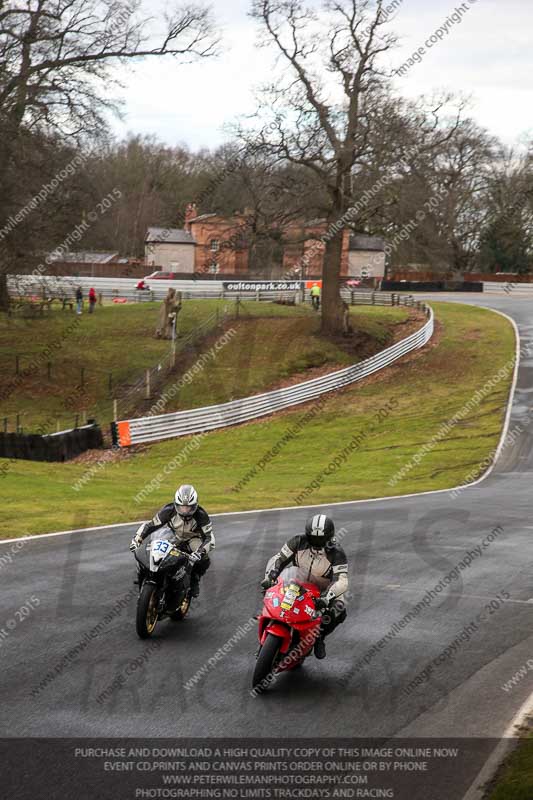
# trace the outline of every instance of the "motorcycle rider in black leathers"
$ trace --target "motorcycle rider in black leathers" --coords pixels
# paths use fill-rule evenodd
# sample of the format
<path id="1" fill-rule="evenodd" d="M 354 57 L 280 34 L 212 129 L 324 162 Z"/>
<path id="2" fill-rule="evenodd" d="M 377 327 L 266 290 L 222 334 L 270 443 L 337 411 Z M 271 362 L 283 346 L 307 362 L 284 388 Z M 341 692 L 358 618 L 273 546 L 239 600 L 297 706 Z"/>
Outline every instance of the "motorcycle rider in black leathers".
<path id="1" fill-rule="evenodd" d="M 333 521 L 325 515 L 319 513 L 306 521 L 305 534 L 291 538 L 269 562 L 264 580 L 260 585 L 265 591 L 273 585 L 284 568 L 292 564 L 308 571 L 309 582 L 313 582 L 312 577 L 329 580 L 329 586 L 315 602 L 315 607 L 323 612 L 320 634 L 315 642 L 314 649 L 315 656 L 322 660 L 326 655 L 324 639 L 341 623 L 345 621 L 347 615 L 343 597 L 348 588 L 348 571 L 347 560 L 344 550 L 338 546 L 334 537 L 335 529 Z"/>
<path id="2" fill-rule="evenodd" d="M 152 520 L 141 525 L 131 543 L 130 549 L 135 550 L 145 538 L 164 525 L 168 526 L 174 531 L 178 547 L 191 554 L 192 559 L 196 562 L 191 574 L 191 591 L 192 597 L 198 597 L 200 578 L 204 575 L 211 565 L 209 553 L 215 546 L 215 539 L 213 534 L 211 520 L 205 509 L 198 505 L 198 496 L 195 488 L 191 485 L 184 484 L 177 489 L 174 501 L 166 505 L 154 516 Z"/>

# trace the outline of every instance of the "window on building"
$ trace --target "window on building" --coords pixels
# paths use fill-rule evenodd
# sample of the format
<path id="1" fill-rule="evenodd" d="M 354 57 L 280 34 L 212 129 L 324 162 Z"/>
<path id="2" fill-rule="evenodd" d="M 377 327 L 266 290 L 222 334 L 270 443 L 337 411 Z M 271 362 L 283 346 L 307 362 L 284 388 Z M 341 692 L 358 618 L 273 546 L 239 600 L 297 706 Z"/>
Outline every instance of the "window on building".
<path id="1" fill-rule="evenodd" d="M 219 248 L 220 248 L 220 244 L 218 239 L 212 239 L 210 245 L 211 251 L 214 252 L 218 252 Z"/>
<path id="2" fill-rule="evenodd" d="M 220 267 L 218 262 L 212 262 L 209 267 L 209 272 L 212 274 L 218 274 L 220 270 Z"/>

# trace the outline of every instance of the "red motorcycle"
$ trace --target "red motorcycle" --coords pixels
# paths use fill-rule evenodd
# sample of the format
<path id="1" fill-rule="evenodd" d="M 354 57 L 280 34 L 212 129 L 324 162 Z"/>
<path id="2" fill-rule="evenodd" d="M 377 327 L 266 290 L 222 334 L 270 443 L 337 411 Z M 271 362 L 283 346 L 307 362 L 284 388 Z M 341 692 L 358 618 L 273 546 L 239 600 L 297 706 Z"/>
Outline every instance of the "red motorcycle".
<path id="1" fill-rule="evenodd" d="M 261 693 L 272 683 L 276 674 L 299 667 L 311 652 L 319 632 L 322 614 L 315 609 L 315 601 L 320 595 L 320 588 L 314 584 L 302 580 L 302 571 L 294 566 L 282 572 L 274 586 L 265 593 L 262 613 L 259 618 L 259 628 L 258 632 L 260 644 L 253 676 L 253 688 L 256 693 Z"/>

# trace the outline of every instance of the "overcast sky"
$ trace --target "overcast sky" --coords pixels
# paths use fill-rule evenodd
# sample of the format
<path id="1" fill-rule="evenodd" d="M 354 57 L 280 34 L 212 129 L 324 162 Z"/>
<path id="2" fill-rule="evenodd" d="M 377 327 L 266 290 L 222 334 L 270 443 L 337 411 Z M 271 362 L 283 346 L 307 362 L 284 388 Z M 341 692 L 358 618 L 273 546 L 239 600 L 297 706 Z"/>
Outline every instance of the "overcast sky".
<path id="1" fill-rule="evenodd" d="M 410 68 L 407 74 L 395 81 L 399 92 L 410 97 L 444 88 L 472 96 L 471 114 L 481 124 L 508 143 L 514 143 L 532 133 L 533 85 L 533 48 L 531 42 L 533 27 L 533 0 L 466 0 L 463 4 L 468 10 L 463 14 L 461 23 L 450 26 L 448 34 L 429 49 L 424 44 L 461 4 L 440 0 L 405 0 L 391 18 L 390 28 L 400 37 L 400 46 L 393 54 L 395 67 L 401 65 L 421 46 L 426 50 L 423 61 Z M 252 112 L 255 106 L 253 89 L 271 73 L 271 55 L 257 48 L 257 26 L 247 15 L 251 0 L 215 0 L 214 11 L 223 36 L 222 53 L 218 58 L 184 66 L 169 58 L 142 62 L 123 75 L 126 120 L 113 124 L 119 137 L 130 132 L 153 134 L 169 145 L 186 143 L 192 148 L 217 146 L 229 137 L 224 127 L 239 115 Z M 155 3 L 151 0 L 149 9 L 153 12 Z"/>

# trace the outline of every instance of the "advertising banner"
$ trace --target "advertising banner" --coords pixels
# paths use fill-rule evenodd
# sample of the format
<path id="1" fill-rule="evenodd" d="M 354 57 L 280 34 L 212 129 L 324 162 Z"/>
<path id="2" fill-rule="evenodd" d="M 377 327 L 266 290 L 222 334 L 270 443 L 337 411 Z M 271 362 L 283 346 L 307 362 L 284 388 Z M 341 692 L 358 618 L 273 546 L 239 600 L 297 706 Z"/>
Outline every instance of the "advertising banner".
<path id="1" fill-rule="evenodd" d="M 224 291 L 237 293 L 242 292 L 270 291 L 300 291 L 302 284 L 300 280 L 283 281 L 278 281 L 254 280 L 250 281 L 244 280 L 242 281 L 223 281 L 223 285 Z"/>

